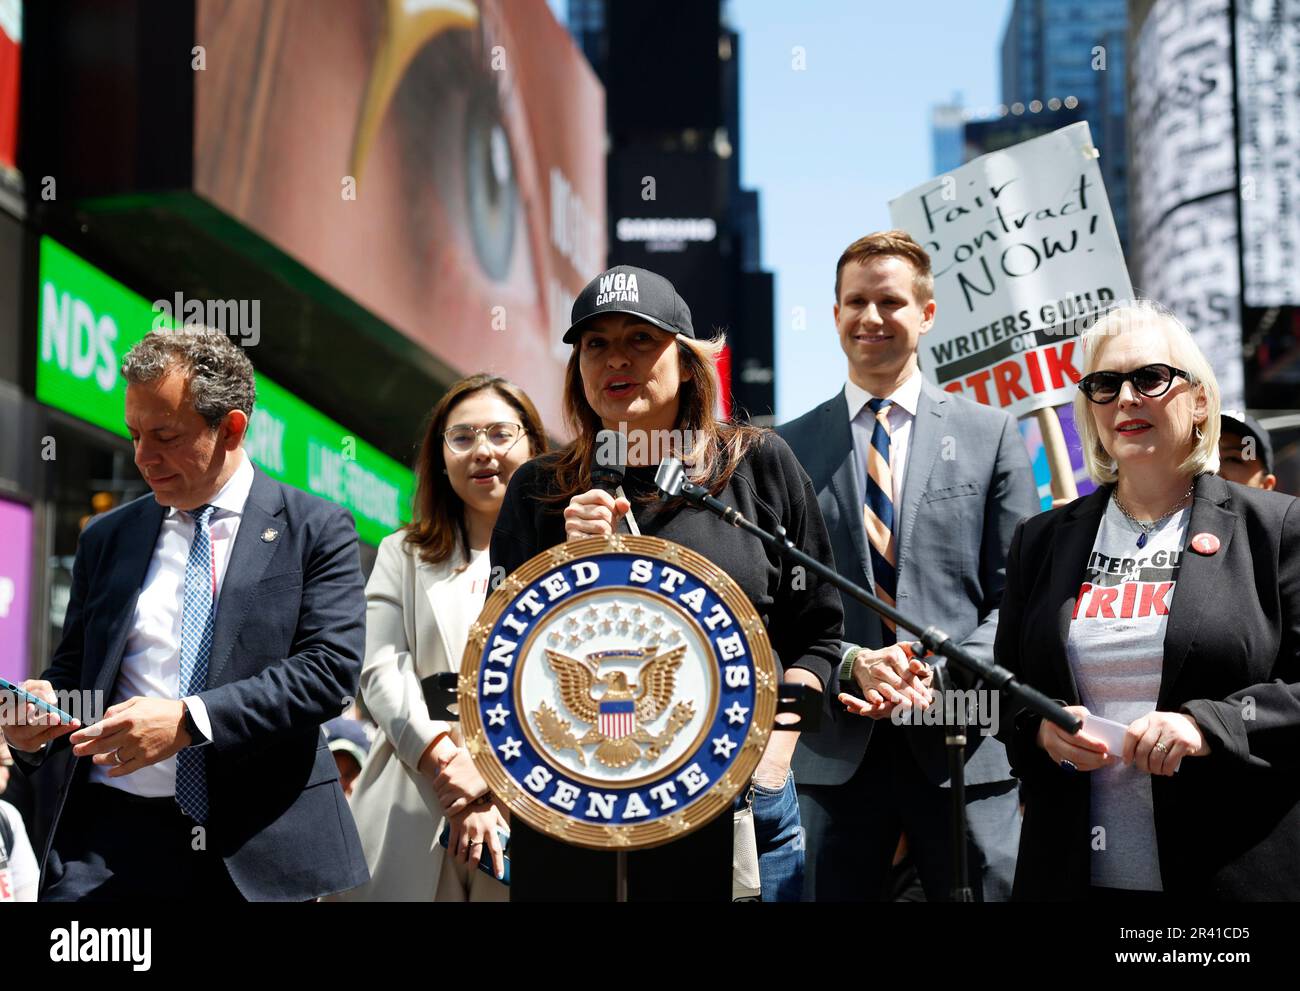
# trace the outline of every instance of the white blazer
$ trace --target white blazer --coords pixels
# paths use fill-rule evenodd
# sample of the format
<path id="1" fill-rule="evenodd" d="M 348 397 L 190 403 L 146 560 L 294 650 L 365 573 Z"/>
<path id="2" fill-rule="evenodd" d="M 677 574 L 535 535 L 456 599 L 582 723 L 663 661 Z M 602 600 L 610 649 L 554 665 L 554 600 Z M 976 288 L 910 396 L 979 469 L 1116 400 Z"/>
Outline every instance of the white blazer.
<path id="1" fill-rule="evenodd" d="M 362 704 L 380 729 L 353 788 L 350 800 L 372 881 L 337 897 L 349 901 L 405 901 L 505 899 L 509 890 L 481 872 L 458 865 L 454 876 L 442 877 L 444 849 L 436 842 L 445 818 L 429 779 L 418 771 L 419 760 L 436 735 L 448 730 L 459 745 L 459 724 L 430 719 L 420 681 L 437 673 L 458 671 L 470 626 L 481 610 L 485 598 L 453 593 L 449 586 L 465 561 L 459 551 L 450 559 L 435 566 L 424 564 L 400 531 L 383 539 L 367 588 L 366 656 L 360 679 Z"/>

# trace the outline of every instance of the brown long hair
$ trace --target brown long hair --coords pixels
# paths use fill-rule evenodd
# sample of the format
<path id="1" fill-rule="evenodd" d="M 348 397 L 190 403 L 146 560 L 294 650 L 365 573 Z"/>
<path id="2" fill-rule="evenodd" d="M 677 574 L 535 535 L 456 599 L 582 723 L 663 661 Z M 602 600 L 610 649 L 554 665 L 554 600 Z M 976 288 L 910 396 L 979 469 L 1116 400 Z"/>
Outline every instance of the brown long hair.
<path id="1" fill-rule="evenodd" d="M 694 450 L 677 455 L 688 463 L 690 478 L 716 495 L 725 487 L 746 453 L 762 437 L 762 430 L 747 424 L 718 420 L 714 413 L 721 390 L 715 363 L 725 344 L 724 334 L 708 341 L 676 337 L 681 378 L 678 416 L 674 429 L 690 433 L 696 440 Z M 544 501 L 554 504 L 568 501 L 574 495 L 592 489 L 591 469 L 597 433 L 605 426 L 587 401 L 580 370 L 581 337 L 576 343 L 566 368 L 563 401 L 564 416 L 576 440 L 550 459 L 555 481 Z"/>
<path id="2" fill-rule="evenodd" d="M 479 373 L 462 379 L 452 385 L 431 410 L 416 464 L 417 488 L 412 521 L 405 526 L 405 542 L 415 548 L 424 562 L 432 565 L 445 561 L 459 548 L 465 561 L 469 560 L 469 547 L 464 502 L 453 488 L 447 475 L 443 436 L 451 410 L 462 400 L 481 391 L 492 391 L 518 413 L 534 457 L 547 451 L 547 443 L 540 416 L 531 400 L 518 386 L 503 378 L 485 373 Z"/>

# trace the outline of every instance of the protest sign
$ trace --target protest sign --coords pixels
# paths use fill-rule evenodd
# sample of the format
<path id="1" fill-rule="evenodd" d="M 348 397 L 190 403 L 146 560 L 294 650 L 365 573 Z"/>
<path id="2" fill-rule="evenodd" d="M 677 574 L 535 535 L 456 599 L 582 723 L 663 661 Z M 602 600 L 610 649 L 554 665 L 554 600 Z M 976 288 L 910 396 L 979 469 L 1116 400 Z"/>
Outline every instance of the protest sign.
<path id="1" fill-rule="evenodd" d="M 1021 416 L 1071 401 L 1080 375 L 1076 339 L 1088 318 L 1110 303 L 1132 297 L 1131 285 L 1086 121 L 982 157 L 919 186 L 889 203 L 894 224 L 910 233 L 930 253 L 935 280 L 936 322 L 919 344 L 920 365 L 926 377 L 940 387 Z"/>

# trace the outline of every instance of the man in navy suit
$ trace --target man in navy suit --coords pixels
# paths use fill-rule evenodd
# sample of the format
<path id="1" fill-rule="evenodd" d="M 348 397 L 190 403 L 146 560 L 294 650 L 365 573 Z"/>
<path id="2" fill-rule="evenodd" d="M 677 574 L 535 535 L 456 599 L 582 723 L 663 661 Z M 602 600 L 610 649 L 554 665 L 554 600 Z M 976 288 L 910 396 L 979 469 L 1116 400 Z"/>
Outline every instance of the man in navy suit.
<path id="1" fill-rule="evenodd" d="M 922 379 L 916 351 L 936 315 L 930 259 L 922 247 L 902 230 L 867 235 L 844 250 L 836 267 L 834 321 L 849 364 L 845 389 L 779 430 L 812 478 L 839 570 L 920 623 L 937 625 L 973 654 L 991 660 L 1010 541 L 1018 520 L 1037 511 L 1036 490 L 1026 449 L 1010 415 L 941 390 Z M 954 875 L 949 834 L 951 792 L 942 725 L 911 725 L 892 719 L 898 706 L 928 705 L 934 685 L 893 628 L 860 603 L 844 596 L 845 642 L 838 688 L 828 688 L 821 730 L 801 735 L 793 766 L 807 839 L 805 897 L 817 900 L 883 900 L 900 834 L 904 834 L 928 900 L 947 899 Z M 971 883 L 976 899 L 992 901 L 1009 898 L 1020 826 L 1016 789 L 1003 744 L 988 734 L 998 727 L 972 727 L 966 736 L 965 791 Z M 951 670 L 959 689 L 971 688 L 961 670 Z"/>
<path id="2" fill-rule="evenodd" d="M 31 707 L 4 728 L 20 768 L 34 772 L 58 750 L 72 748 L 63 775 L 42 860 L 42 901 L 199 898 L 219 900 L 305 900 L 357 886 L 369 879 L 361 845 L 320 726 L 352 703 L 364 651 L 364 596 L 354 523 L 342 508 L 279 483 L 254 468 L 242 447 L 255 399 L 254 370 L 244 353 L 220 333 L 155 331 L 131 349 L 124 360 L 125 414 L 138 468 L 154 492 L 93 520 L 80 537 L 62 640 L 42 678 L 23 687 L 53 703 L 63 691 L 108 704 L 102 719 L 86 725 L 50 725 Z"/>

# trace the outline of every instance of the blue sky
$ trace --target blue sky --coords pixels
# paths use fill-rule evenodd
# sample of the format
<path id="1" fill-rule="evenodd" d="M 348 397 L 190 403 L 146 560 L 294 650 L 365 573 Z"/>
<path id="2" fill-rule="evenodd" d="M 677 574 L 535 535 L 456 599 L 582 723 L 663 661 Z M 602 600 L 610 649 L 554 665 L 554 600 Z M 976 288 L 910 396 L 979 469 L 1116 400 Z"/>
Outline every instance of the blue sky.
<path id="1" fill-rule="evenodd" d="M 836 392 L 844 377 L 844 357 L 839 348 L 832 319 L 834 267 L 842 248 L 864 233 L 889 227 L 888 200 L 931 177 L 930 108 L 960 92 L 967 107 L 997 105 L 1000 42 L 1011 0 L 912 0 L 902 3 L 873 0 L 731 0 L 726 7 L 730 23 L 740 34 L 742 85 L 741 161 L 743 185 L 761 191 L 763 262 L 776 279 L 777 417 L 783 423 Z M 795 46 L 804 48 L 806 69 L 791 68 Z M 795 308 L 804 307 L 806 329 L 795 328 Z"/>

